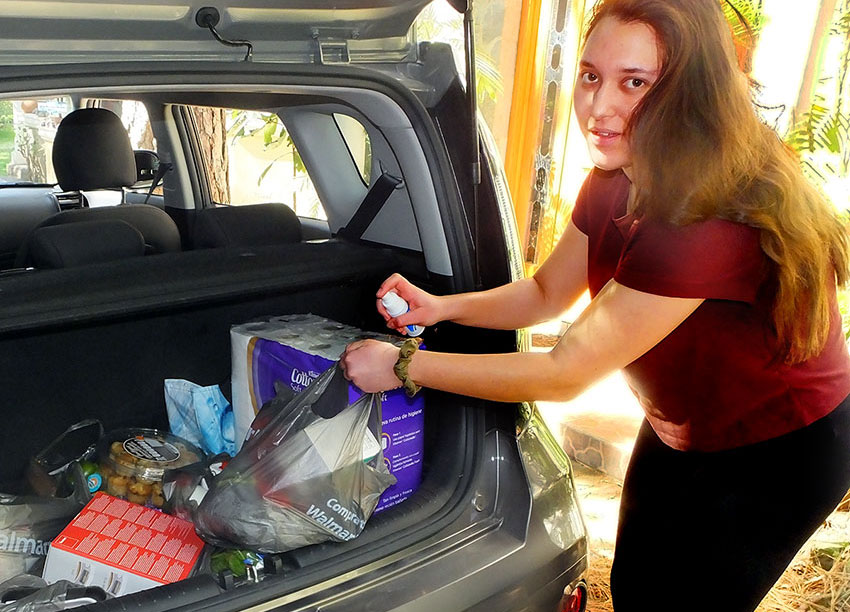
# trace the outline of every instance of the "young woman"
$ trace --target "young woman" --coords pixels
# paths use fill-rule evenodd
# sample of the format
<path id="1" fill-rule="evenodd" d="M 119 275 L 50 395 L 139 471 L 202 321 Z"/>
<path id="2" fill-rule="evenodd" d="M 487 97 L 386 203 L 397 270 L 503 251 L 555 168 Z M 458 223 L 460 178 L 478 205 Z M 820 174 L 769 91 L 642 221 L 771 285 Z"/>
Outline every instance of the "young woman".
<path id="1" fill-rule="evenodd" d="M 393 289 L 410 304 L 411 311 L 393 319 L 378 305 L 389 326 L 402 333 L 406 324 L 431 325 L 441 320 L 500 329 L 518 328 L 557 317 L 588 288 L 593 300 L 550 353 L 483 355 L 406 351 L 370 340 L 349 345 L 341 361 L 347 377 L 366 391 L 422 386 L 499 401 L 566 400 L 619 367 L 646 412 L 624 484 L 612 583 L 615 610 L 753 611 L 808 537 L 850 489 L 850 361 L 835 299 L 836 284 L 848 281 L 848 239 L 832 210 L 802 176 L 796 159 L 757 117 L 718 0 L 603 0 L 596 8 L 587 29 L 574 96 L 575 111 L 595 166 L 580 191 L 571 221 L 554 252 L 533 277 L 484 292 L 439 297 L 427 293 L 395 274 L 384 282 L 376 296 Z"/>

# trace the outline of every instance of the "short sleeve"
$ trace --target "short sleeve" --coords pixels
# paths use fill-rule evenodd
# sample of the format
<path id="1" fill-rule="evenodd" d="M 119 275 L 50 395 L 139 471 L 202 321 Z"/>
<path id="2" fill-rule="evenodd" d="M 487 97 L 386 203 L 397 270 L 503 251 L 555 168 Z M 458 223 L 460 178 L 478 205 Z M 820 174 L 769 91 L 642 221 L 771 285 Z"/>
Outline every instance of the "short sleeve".
<path id="1" fill-rule="evenodd" d="M 604 171 L 594 167 L 586 177 L 577 196 L 571 217 L 574 224 L 581 232 L 588 236 L 602 230 L 615 213 L 615 209 L 625 206 L 630 184 L 629 180 L 621 170 L 613 171 Z"/>
<path id="2" fill-rule="evenodd" d="M 625 286 L 643 292 L 672 297 L 735 300 L 753 304 L 766 271 L 766 259 L 760 247 L 758 229 L 717 218 L 684 226 L 676 226 L 662 221 L 637 219 L 629 229 L 624 248 L 613 279 Z"/>

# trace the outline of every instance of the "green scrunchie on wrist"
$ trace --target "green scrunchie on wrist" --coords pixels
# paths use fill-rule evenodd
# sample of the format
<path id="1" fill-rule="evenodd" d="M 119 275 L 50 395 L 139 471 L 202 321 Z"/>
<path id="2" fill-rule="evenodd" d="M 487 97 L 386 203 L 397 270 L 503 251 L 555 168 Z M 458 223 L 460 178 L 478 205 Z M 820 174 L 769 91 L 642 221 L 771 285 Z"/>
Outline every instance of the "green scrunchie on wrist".
<path id="1" fill-rule="evenodd" d="M 394 366 L 393 370 L 396 376 L 402 383 L 402 385 L 408 397 L 413 397 L 422 387 L 416 384 L 409 376 L 408 370 L 413 354 L 418 350 L 421 340 L 417 338 L 409 338 L 403 342 L 400 348 L 399 357 Z"/>

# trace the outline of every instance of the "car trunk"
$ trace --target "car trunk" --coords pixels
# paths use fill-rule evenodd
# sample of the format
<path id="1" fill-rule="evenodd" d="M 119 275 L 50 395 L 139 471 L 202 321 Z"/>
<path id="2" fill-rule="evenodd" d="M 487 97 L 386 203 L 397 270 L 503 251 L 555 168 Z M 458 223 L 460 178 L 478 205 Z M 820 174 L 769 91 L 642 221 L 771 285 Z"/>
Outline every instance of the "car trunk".
<path id="1" fill-rule="evenodd" d="M 312 313 L 368 330 L 386 331 L 374 308 L 374 290 L 387 275 L 398 270 L 436 292 L 444 288 L 424 271 L 421 258 L 398 251 L 335 240 L 246 249 L 219 249 L 166 254 L 76 268 L 0 276 L 0 351 L 6 356 L 0 377 L 3 395 L 0 437 L 4 459 L 0 469 L 0 491 L 13 492 L 21 485 L 27 461 L 71 424 L 87 418 L 98 418 L 107 430 L 123 427 L 169 428 L 163 395 L 164 378 L 184 378 L 203 385 L 220 384 L 229 397 L 230 326 L 263 317 L 294 313 Z M 495 424 L 511 430 L 514 411 L 483 411 L 480 402 L 446 394 L 427 393 L 422 485 L 410 499 L 373 517 L 360 537 L 350 542 L 315 545 L 281 555 L 276 562 L 283 577 L 272 577 L 248 590 L 258 602 L 339 574 L 423 539 L 456 519 L 469 497 L 485 432 Z M 146 610 L 171 609 L 216 595 L 215 606 L 223 610 L 234 605 L 210 576 L 203 575 L 102 604 L 117 609 L 133 600 L 143 603 Z M 426 339 L 440 349 L 463 350 L 463 345 L 489 346 L 498 336 L 475 336 L 457 326 L 429 329 Z"/>
<path id="2" fill-rule="evenodd" d="M 169 34 L 150 47 L 98 34 L 120 31 L 100 22 L 97 36 L 75 27 L 70 14 L 61 34 L 82 64 L 66 67 L 59 76 L 50 65 L 5 68 L 1 91 L 73 89 L 127 82 L 149 89 L 148 101 L 181 104 L 210 103 L 225 106 L 234 99 L 221 93 L 240 84 L 259 108 L 286 107 L 283 93 L 311 94 L 305 84 L 380 93 L 398 104 L 414 128 L 393 131 L 416 136 L 428 166 L 408 165 L 407 186 L 415 190 L 418 171 L 434 183 L 436 217 L 415 216 L 423 242 L 421 251 L 337 239 L 244 249 L 234 248 L 185 251 L 65 269 L 0 275 L 0 337 L 2 405 L 0 492 L 14 492 L 21 483 L 28 460 L 72 424 L 88 418 L 100 419 L 107 431 L 124 427 L 169 429 L 162 382 L 171 377 L 206 385 L 219 384 L 230 399 L 231 326 L 262 318 L 307 312 L 370 331 L 387 332 L 375 308 L 375 290 L 390 273 L 399 272 L 421 287 L 438 294 L 496 286 L 511 279 L 504 221 L 484 156 L 484 182 L 472 189 L 472 127 L 465 112 L 464 93 L 447 46 L 425 44 L 416 49 L 397 31 L 380 32 L 398 47 L 342 35 L 352 60 L 370 58 L 383 75 L 348 66 L 287 66 L 256 63 L 164 62 L 99 64 L 95 75 L 85 60 L 110 58 L 140 59 L 139 48 L 159 58 L 164 52 L 229 60 L 242 53 L 217 44 L 189 15 L 164 16 L 155 31 Z M 461 547 L 476 535 L 497 531 L 504 550 L 522 547 L 531 511 L 530 497 L 516 494 L 505 500 L 496 491 L 529 491 L 515 439 L 516 404 L 507 406 L 426 390 L 422 483 L 409 499 L 373 516 L 358 539 L 314 545 L 279 555 L 273 565 L 277 573 L 257 584 L 224 590 L 209 574 L 110 600 L 97 609 L 227 610 L 248 608 L 275 599 L 280 609 L 338 608 L 320 602 L 392 568 L 429 558 L 429 546 Z M 245 14 L 223 12 L 223 32 L 254 40 L 255 59 L 306 59 L 322 54 L 324 40 L 332 49 L 340 31 L 320 31 L 318 39 L 278 44 L 252 28 Z M 478 330 L 442 322 L 423 335 L 429 349 L 456 352 L 501 352 L 517 350 L 516 332 Z M 54 62 L 52 34 L 26 15 L 13 15 L 25 36 L 28 28 L 40 34 L 14 52 L 11 62 Z M 363 96 L 377 125 L 394 117 L 375 95 Z M 397 56 L 415 60 L 406 65 L 380 64 Z M 185 36 L 188 44 L 171 48 L 162 41 L 180 41 Z M 411 16 L 425 2 L 410 0 Z M 514 461 L 493 462 L 499 454 L 514 456 Z M 445 259 L 433 245 L 444 239 Z M 392 13 L 392 5 L 378 0 L 375 5 Z M 255 101 L 259 89 L 276 93 Z M 327 103 L 326 98 L 303 97 L 310 103 Z M 491 238 L 475 243 L 475 230 Z M 360 97 L 339 98 L 353 107 Z M 199 201 L 182 203 L 190 214 Z M 499 504 L 511 505 L 509 515 Z"/>

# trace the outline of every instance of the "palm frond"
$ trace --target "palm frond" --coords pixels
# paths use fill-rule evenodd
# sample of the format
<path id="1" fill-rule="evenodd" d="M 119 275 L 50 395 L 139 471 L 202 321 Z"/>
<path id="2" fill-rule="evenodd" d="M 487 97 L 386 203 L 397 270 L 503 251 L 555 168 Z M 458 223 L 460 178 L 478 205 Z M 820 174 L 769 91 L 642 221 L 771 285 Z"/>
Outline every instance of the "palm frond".
<path id="1" fill-rule="evenodd" d="M 492 59 L 484 53 L 478 51 L 476 54 L 476 78 L 477 92 L 480 103 L 484 97 L 496 101 L 501 97 L 504 91 L 504 86 L 501 74 Z"/>
<path id="2" fill-rule="evenodd" d="M 732 28 L 735 39 L 741 41 L 748 41 L 757 36 L 764 24 L 766 19 L 763 7 L 763 0 L 724 0 L 722 4 L 723 12 Z"/>
<path id="3" fill-rule="evenodd" d="M 809 110 L 796 121 L 786 137 L 786 141 L 792 148 L 801 153 L 806 152 L 813 153 L 819 150 L 825 150 L 831 153 L 840 155 L 844 149 L 850 146 L 850 116 L 842 113 L 836 109 L 825 106 L 822 95 L 816 97 Z"/>
<path id="4" fill-rule="evenodd" d="M 837 70 L 829 74 L 821 73 L 816 83 L 814 98 L 808 110 L 800 115 L 793 117 L 784 139 L 789 146 L 799 153 L 803 170 L 814 183 L 821 187 L 836 179 L 845 180 L 850 176 L 850 112 L 847 108 L 845 91 L 850 70 L 850 0 L 838 0 L 827 36 L 830 41 L 840 41 Z M 825 41 L 821 45 L 826 46 L 829 42 Z"/>

